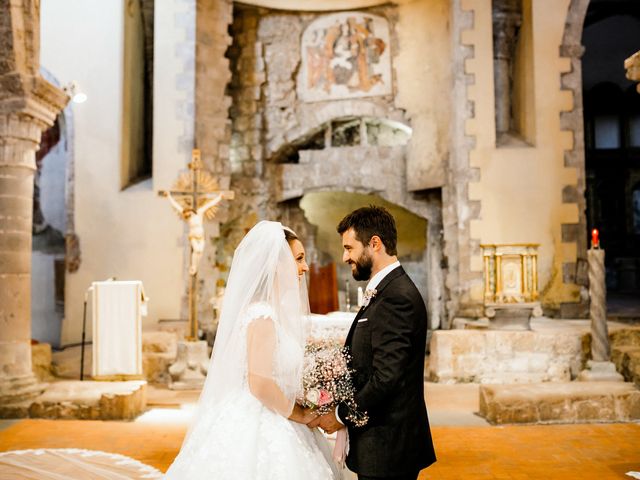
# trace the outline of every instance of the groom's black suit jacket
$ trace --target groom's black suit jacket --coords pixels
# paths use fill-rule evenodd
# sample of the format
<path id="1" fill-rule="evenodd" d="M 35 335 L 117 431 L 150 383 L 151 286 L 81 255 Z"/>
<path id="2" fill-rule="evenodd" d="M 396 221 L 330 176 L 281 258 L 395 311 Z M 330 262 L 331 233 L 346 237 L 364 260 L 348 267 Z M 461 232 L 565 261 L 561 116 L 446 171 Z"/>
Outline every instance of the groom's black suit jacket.
<path id="1" fill-rule="evenodd" d="M 352 356 L 351 366 L 354 371 L 353 380 L 356 392 L 355 400 L 359 410 L 368 412 L 369 421 L 365 427 L 354 427 L 347 419 L 348 411 L 345 405 L 340 405 L 337 412 L 341 420 L 348 426 L 350 449 L 347 459 L 347 466 L 357 474 L 381 477 L 414 473 L 436 461 L 424 398 L 424 367 L 427 329 L 427 314 L 421 295 L 402 267 L 397 267 L 384 277 L 376 289 L 377 293 L 367 306 L 360 309 L 352 325 L 345 344 Z"/>

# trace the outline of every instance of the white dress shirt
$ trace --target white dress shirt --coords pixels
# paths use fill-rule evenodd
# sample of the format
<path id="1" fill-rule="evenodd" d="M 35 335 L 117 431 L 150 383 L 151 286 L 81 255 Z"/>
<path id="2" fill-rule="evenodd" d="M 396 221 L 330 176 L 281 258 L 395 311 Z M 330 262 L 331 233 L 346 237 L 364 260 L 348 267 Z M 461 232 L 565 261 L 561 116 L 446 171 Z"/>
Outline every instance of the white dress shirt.
<path id="1" fill-rule="evenodd" d="M 395 261 L 395 262 L 385 267 L 375 274 L 369 281 L 366 287 L 366 290 L 371 290 L 375 289 L 388 274 L 395 269 L 400 266 L 400 261 Z"/>

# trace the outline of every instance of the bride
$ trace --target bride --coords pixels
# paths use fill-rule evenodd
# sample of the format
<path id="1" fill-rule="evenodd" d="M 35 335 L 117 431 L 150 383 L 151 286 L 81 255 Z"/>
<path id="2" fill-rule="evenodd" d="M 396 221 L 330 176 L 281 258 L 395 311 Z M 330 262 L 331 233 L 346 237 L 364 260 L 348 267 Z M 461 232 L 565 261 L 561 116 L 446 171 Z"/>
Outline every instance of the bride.
<path id="1" fill-rule="evenodd" d="M 247 234 L 236 249 L 229 276 L 208 375 L 196 409 L 194 420 L 180 451 L 164 478 L 186 480 L 198 479 L 279 480 L 291 479 L 330 480 L 341 478 L 325 439 L 319 431 L 306 426 L 315 416 L 309 411 L 301 408 L 295 401 L 301 382 L 308 302 L 304 272 L 308 270 L 302 244 L 293 231 L 276 222 L 261 221 Z"/>

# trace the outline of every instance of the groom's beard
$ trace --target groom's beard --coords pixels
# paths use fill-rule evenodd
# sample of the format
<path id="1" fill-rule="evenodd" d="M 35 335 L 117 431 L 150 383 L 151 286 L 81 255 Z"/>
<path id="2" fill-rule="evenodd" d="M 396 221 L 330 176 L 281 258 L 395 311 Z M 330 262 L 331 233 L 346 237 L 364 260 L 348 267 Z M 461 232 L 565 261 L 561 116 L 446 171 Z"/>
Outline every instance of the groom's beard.
<path id="1" fill-rule="evenodd" d="M 370 279 L 372 270 L 372 258 L 367 254 L 363 252 L 361 256 L 354 262 L 352 262 L 352 267 L 353 265 L 352 272 L 353 278 L 358 281 L 365 281 Z"/>

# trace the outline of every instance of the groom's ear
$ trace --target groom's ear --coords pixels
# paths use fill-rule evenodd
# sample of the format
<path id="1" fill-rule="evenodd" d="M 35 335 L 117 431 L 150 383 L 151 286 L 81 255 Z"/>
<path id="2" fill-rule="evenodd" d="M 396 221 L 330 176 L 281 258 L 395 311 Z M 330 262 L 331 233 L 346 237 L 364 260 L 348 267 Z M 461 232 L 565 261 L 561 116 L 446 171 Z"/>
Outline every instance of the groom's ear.
<path id="1" fill-rule="evenodd" d="M 386 251 L 384 245 L 379 236 L 375 235 L 373 235 L 370 240 L 369 242 L 369 246 L 371 247 L 374 252 L 382 252 Z"/>

